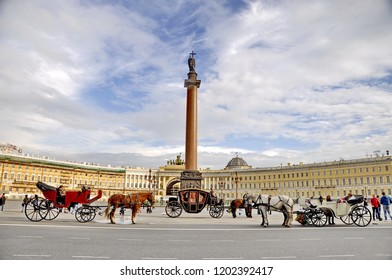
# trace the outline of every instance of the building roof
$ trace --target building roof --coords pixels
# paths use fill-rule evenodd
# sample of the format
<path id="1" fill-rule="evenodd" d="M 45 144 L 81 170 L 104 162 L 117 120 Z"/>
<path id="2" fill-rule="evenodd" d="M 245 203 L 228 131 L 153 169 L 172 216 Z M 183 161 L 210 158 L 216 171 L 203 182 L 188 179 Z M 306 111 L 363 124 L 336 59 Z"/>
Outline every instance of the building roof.
<path id="1" fill-rule="evenodd" d="M 237 156 L 231 159 L 228 163 L 225 169 L 246 169 L 251 168 L 243 158 L 238 157 L 238 154 Z"/>

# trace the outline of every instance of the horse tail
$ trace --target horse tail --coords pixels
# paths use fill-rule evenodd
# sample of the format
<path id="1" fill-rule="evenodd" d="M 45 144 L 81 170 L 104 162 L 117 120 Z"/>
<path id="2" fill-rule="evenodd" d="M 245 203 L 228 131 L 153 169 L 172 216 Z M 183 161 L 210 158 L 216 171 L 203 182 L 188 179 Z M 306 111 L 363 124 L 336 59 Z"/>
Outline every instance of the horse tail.
<path id="1" fill-rule="evenodd" d="M 108 219 L 109 219 L 109 213 L 111 204 L 110 199 L 109 197 L 108 202 L 108 204 L 106 209 L 105 210 L 105 218 Z"/>

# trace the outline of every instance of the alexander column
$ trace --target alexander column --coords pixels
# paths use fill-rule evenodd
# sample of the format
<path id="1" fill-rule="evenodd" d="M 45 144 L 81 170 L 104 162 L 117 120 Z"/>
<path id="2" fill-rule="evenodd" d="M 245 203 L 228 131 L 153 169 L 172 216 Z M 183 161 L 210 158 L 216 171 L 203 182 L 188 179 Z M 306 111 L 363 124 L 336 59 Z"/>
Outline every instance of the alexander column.
<path id="1" fill-rule="evenodd" d="M 188 64 L 189 68 L 188 79 L 184 80 L 184 85 L 187 89 L 186 122 L 186 130 L 185 153 L 185 170 L 181 174 L 180 181 L 181 179 L 181 189 L 190 188 L 201 188 L 202 175 L 197 169 L 197 163 L 198 117 L 198 91 L 201 81 L 197 79 L 197 74 L 195 70 L 196 65 L 195 56 L 197 54 L 192 51 L 188 59 Z"/>

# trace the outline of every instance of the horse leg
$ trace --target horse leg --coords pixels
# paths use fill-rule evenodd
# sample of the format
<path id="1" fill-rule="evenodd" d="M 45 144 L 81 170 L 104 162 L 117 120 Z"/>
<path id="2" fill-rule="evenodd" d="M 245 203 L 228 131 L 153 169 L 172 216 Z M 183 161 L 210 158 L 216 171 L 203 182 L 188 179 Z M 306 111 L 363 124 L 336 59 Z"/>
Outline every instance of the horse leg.
<path id="1" fill-rule="evenodd" d="M 293 217 L 293 209 L 291 206 L 289 209 L 285 208 L 284 209 L 285 220 L 284 225 L 285 227 L 289 227 L 291 226 L 291 222 Z M 282 210 L 283 212 L 283 209 Z"/>
<path id="2" fill-rule="evenodd" d="M 285 209 L 285 214 L 286 216 L 284 226 L 286 227 L 290 227 L 290 213 L 286 210 Z"/>
<path id="3" fill-rule="evenodd" d="M 268 214 L 266 209 L 264 208 L 262 208 L 262 216 L 263 220 L 261 226 L 268 227 L 269 223 L 268 222 Z"/>
<path id="4" fill-rule="evenodd" d="M 284 216 L 284 220 L 282 224 L 282 226 L 286 226 L 286 224 L 288 216 L 285 210 L 282 210 L 283 216 Z"/>
<path id="5" fill-rule="evenodd" d="M 114 217 L 115 212 L 117 208 L 117 205 L 114 205 L 113 208 L 110 213 L 110 220 L 112 224 L 116 224 Z"/>
<path id="6" fill-rule="evenodd" d="M 231 210 L 233 218 L 236 218 L 236 209 L 237 211 L 236 207 L 232 206 L 231 205 Z"/>
<path id="7" fill-rule="evenodd" d="M 132 208 L 132 224 L 135 224 L 135 219 L 136 215 L 139 210 L 140 206 L 138 204 L 133 207 Z"/>
<path id="8" fill-rule="evenodd" d="M 135 215 L 136 217 L 135 211 L 135 207 L 132 207 L 132 213 L 131 218 L 132 224 L 135 224 Z"/>
<path id="9" fill-rule="evenodd" d="M 290 207 L 289 213 L 289 217 L 288 226 L 290 227 L 292 223 L 293 217 L 293 207 L 294 206 Z"/>
<path id="10" fill-rule="evenodd" d="M 246 214 L 247 218 L 252 218 L 252 206 L 248 205 L 247 207 L 246 205 L 245 211 L 246 209 Z"/>
<path id="11" fill-rule="evenodd" d="M 261 226 L 264 226 L 265 222 L 264 215 L 263 216 L 263 212 L 259 207 L 258 210 L 261 214 Z"/>

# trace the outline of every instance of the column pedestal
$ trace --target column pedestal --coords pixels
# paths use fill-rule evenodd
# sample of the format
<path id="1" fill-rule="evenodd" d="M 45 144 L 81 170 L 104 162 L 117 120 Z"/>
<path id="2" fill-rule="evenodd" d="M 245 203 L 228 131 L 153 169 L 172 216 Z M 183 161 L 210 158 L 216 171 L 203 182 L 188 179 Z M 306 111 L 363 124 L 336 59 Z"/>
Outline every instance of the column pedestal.
<path id="1" fill-rule="evenodd" d="M 181 189 L 194 188 L 201 189 L 202 174 L 199 171 L 195 170 L 184 170 L 181 174 L 180 181 L 181 179 Z"/>

